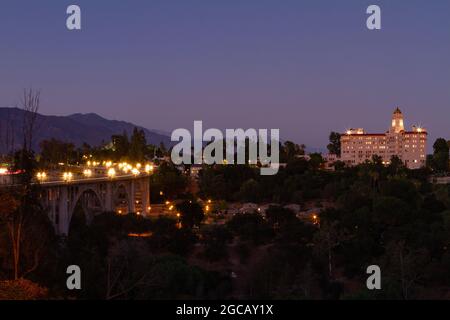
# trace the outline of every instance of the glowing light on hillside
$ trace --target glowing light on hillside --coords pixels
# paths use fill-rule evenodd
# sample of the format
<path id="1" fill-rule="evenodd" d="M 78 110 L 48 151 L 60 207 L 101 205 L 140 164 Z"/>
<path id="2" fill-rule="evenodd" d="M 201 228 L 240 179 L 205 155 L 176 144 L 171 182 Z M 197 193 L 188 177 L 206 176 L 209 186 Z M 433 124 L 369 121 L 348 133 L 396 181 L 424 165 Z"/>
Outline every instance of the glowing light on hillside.
<path id="1" fill-rule="evenodd" d="M 131 170 L 132 174 L 136 176 L 140 174 L 140 171 L 136 168 L 134 168 Z"/>
<path id="2" fill-rule="evenodd" d="M 6 168 L 0 168 L 0 175 L 4 175 L 8 173 L 8 169 Z"/>
<path id="3" fill-rule="evenodd" d="M 112 166 L 112 161 L 107 161 L 105 164 L 106 168 L 108 168 Z"/>
<path id="4" fill-rule="evenodd" d="M 142 166 L 140 163 L 137 163 L 136 166 L 136 168 L 140 169 Z"/>

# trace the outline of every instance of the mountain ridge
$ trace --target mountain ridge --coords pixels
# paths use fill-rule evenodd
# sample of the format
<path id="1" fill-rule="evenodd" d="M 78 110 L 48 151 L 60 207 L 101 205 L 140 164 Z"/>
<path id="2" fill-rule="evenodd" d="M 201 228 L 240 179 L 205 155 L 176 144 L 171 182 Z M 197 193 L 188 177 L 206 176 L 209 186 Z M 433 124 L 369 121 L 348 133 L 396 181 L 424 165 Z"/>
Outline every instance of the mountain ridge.
<path id="1" fill-rule="evenodd" d="M 32 147 L 34 151 L 39 151 L 39 143 L 43 140 L 54 138 L 62 141 L 74 143 L 77 146 L 87 143 L 92 146 L 98 146 L 109 141 L 112 135 L 126 133 L 130 136 L 135 127 L 144 131 L 148 143 L 158 145 L 163 142 L 166 146 L 171 146 L 170 136 L 162 134 L 160 131 L 156 131 L 121 120 L 109 120 L 95 113 L 86 113 L 88 114 L 77 113 L 66 116 L 44 115 L 39 113 L 36 118 L 36 127 Z M 18 108 L 10 107 L 2 107 L 0 110 L 0 152 L 3 153 L 7 151 L 7 136 L 9 141 L 13 140 L 14 147 L 18 148 L 23 138 L 22 131 L 22 122 L 26 111 Z"/>

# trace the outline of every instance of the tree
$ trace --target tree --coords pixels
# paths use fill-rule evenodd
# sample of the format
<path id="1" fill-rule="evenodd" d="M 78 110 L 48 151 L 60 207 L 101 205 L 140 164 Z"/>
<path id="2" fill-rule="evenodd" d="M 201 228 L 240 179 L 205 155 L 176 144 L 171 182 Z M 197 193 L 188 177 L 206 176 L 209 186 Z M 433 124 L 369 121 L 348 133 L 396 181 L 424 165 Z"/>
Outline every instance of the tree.
<path id="1" fill-rule="evenodd" d="M 273 226 L 278 226 L 286 224 L 289 224 L 293 222 L 297 219 L 295 214 L 292 210 L 279 206 L 275 206 L 271 205 L 266 211 L 266 218 L 269 223 Z"/>
<path id="2" fill-rule="evenodd" d="M 20 202 L 18 198 L 13 196 L 12 193 L 2 193 L 0 196 L 0 219 L 7 227 L 12 247 L 13 259 L 14 279 L 17 280 L 19 276 L 18 275 L 18 270 L 20 247 L 20 240 L 22 228 L 22 224 L 16 218 L 15 213 L 20 206 Z"/>
<path id="3" fill-rule="evenodd" d="M 341 134 L 336 132 L 331 132 L 329 136 L 329 140 L 330 142 L 327 146 L 329 153 L 334 154 L 338 156 L 340 156 L 341 152 L 341 141 L 340 143 Z"/>
<path id="4" fill-rule="evenodd" d="M 22 148 L 27 151 L 31 151 L 33 143 L 33 138 L 36 128 L 36 122 L 40 105 L 40 91 L 36 91 L 36 92 L 32 89 L 24 89 L 23 93 L 22 102 L 22 107 L 24 112 L 23 123 L 22 132 L 23 130 L 23 143 Z"/>
<path id="5" fill-rule="evenodd" d="M 390 160 L 390 163 L 388 167 L 388 171 L 393 175 L 397 175 L 400 171 L 401 170 L 405 168 L 403 163 L 401 159 L 396 155 L 393 155 Z"/>
<path id="6" fill-rule="evenodd" d="M 280 149 L 280 158 L 282 162 L 287 162 L 293 160 L 297 156 L 306 154 L 305 153 L 305 145 L 298 145 L 291 141 L 286 141 Z"/>
<path id="7" fill-rule="evenodd" d="M 227 245 L 232 239 L 231 233 L 226 226 L 213 226 L 207 229 L 203 232 L 204 254 L 206 258 L 210 261 L 217 261 L 221 259 L 227 258 L 228 254 L 227 249 Z"/>
<path id="8" fill-rule="evenodd" d="M 163 162 L 159 167 L 157 171 L 151 176 L 150 181 L 152 186 L 151 191 L 153 196 L 157 198 L 161 197 L 160 193 L 162 190 L 162 194 L 169 199 L 172 199 L 178 196 L 184 192 L 187 186 L 187 180 L 185 176 L 171 163 Z"/>
<path id="9" fill-rule="evenodd" d="M 439 172 L 447 172 L 449 168 L 449 147 L 446 140 L 442 138 L 438 138 L 433 145 L 434 152 L 433 155 L 433 159 L 432 163 L 434 167 L 432 168 Z"/>
<path id="10" fill-rule="evenodd" d="M 324 163 L 324 161 L 322 155 L 319 153 L 311 153 L 310 156 L 309 166 L 310 166 L 312 170 L 316 170 L 320 168 Z"/>
<path id="11" fill-rule="evenodd" d="M 38 268 L 44 251 L 48 245 L 49 236 L 52 231 L 52 227 L 48 218 L 40 206 L 36 188 L 28 186 L 21 186 L 11 190 L 3 191 L 0 195 L 0 222 L 6 228 L 11 246 L 12 260 L 12 267 L 15 280 L 25 276 Z"/>
<path id="12" fill-rule="evenodd" d="M 260 186 L 257 181 L 253 179 L 249 179 L 243 183 L 239 191 L 239 196 L 242 201 L 259 202 L 261 199 L 261 195 Z"/>
<path id="13" fill-rule="evenodd" d="M 145 135 L 144 131 L 135 127 L 132 134 L 131 138 L 129 154 L 130 160 L 135 161 L 140 161 L 144 160 L 146 152 L 147 146 Z"/>
<path id="14" fill-rule="evenodd" d="M 53 138 L 49 140 L 44 140 L 40 142 L 41 156 L 40 161 L 48 165 L 55 165 L 59 163 L 72 164 L 78 162 L 77 156 L 75 151 L 75 147 L 72 143 L 68 143 L 60 141 Z"/>
<path id="15" fill-rule="evenodd" d="M 119 161 L 124 158 L 128 157 L 128 153 L 130 152 L 130 144 L 127 133 L 125 130 L 122 135 L 113 135 L 111 138 L 113 144 L 113 148 L 115 153 L 115 159 Z"/>
<path id="16" fill-rule="evenodd" d="M 333 253 L 336 248 L 341 245 L 344 241 L 348 240 L 348 236 L 345 234 L 343 229 L 339 227 L 338 222 L 334 221 L 322 224 L 319 231 L 315 237 L 316 249 L 319 255 L 323 255 L 327 257 L 328 271 L 329 278 L 332 279 L 333 277 L 333 273 L 334 257 Z"/>
<path id="17" fill-rule="evenodd" d="M 195 201 L 191 200 L 186 200 L 176 206 L 178 211 L 179 211 L 180 215 L 181 222 L 183 227 L 191 228 L 195 226 L 199 226 L 204 217 L 203 209 L 199 203 Z"/>

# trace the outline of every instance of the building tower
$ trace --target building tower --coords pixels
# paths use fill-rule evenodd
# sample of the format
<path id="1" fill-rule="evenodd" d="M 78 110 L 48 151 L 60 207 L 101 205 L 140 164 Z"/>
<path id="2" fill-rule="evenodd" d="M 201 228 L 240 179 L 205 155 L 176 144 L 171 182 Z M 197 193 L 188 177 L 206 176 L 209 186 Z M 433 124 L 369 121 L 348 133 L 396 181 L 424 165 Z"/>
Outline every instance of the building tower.
<path id="1" fill-rule="evenodd" d="M 397 107 L 392 116 L 392 120 L 391 131 L 396 132 L 394 133 L 399 133 L 403 131 L 404 131 L 404 126 L 403 115 L 399 108 Z"/>

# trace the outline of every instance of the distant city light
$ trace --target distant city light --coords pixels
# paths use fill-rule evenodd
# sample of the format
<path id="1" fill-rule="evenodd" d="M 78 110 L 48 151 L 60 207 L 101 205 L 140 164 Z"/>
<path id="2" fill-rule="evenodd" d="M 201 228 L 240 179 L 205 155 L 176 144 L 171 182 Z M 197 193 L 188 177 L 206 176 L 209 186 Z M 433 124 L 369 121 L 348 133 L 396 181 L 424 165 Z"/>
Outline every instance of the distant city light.
<path id="1" fill-rule="evenodd" d="M 0 175 L 4 175 L 8 173 L 8 169 L 6 168 L 0 168 Z"/>

